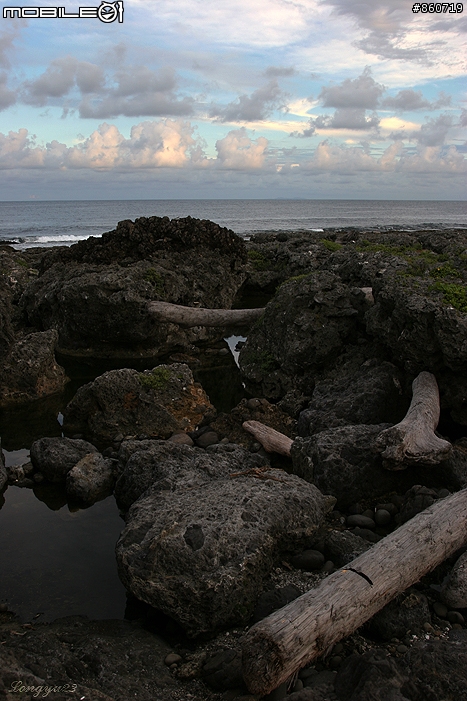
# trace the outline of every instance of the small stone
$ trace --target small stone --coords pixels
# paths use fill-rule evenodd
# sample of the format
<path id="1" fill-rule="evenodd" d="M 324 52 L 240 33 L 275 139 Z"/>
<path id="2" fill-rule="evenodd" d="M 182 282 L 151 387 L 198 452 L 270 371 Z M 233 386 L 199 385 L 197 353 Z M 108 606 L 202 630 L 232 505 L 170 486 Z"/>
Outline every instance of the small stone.
<path id="1" fill-rule="evenodd" d="M 348 526 L 352 527 L 356 527 L 374 529 L 376 524 L 373 519 L 363 515 L 355 514 L 356 515 L 351 515 L 347 517 L 346 521 Z"/>
<path id="2" fill-rule="evenodd" d="M 198 447 L 205 448 L 211 445 L 217 444 L 219 442 L 219 438 L 217 433 L 211 430 L 204 433 L 195 440 L 195 443 Z"/>
<path id="3" fill-rule="evenodd" d="M 301 569 L 306 571 L 310 571 L 320 569 L 323 565 L 325 561 L 322 553 L 316 550 L 306 550 L 291 559 L 291 564 L 297 569 Z"/>
<path id="4" fill-rule="evenodd" d="M 293 688 L 293 692 L 297 692 L 302 690 L 304 687 L 303 681 L 301 679 L 297 679 L 297 680 L 295 683 Z"/>
<path id="5" fill-rule="evenodd" d="M 299 680 L 300 679 L 305 680 L 310 677 L 315 675 L 319 672 L 313 667 L 304 667 L 306 668 L 301 669 L 298 675 Z"/>
<path id="6" fill-rule="evenodd" d="M 1 603 L 0 606 L 0 612 L 7 612 L 8 610 L 8 605 L 5 603 Z"/>
<path id="7" fill-rule="evenodd" d="M 330 665 L 331 669 L 338 669 L 341 665 L 343 661 L 342 657 L 338 655 L 334 656 L 330 659 Z"/>
<path id="8" fill-rule="evenodd" d="M 440 618 L 446 618 L 448 611 L 447 606 L 441 602 L 435 602 L 433 605 L 433 609 L 435 614 Z"/>
<path id="9" fill-rule="evenodd" d="M 449 611 L 446 616 L 448 621 L 453 624 L 458 624 L 462 625 L 466 622 L 463 616 L 460 612 L 456 611 Z"/>
<path id="10" fill-rule="evenodd" d="M 286 681 L 266 696 L 263 697 L 263 701 L 281 701 L 286 698 L 287 692 L 287 682 Z"/>
<path id="11" fill-rule="evenodd" d="M 354 503 L 356 504 L 353 504 L 348 507 L 348 511 L 349 515 L 355 515 L 362 514 L 363 510 L 363 506 L 359 503 Z"/>
<path id="12" fill-rule="evenodd" d="M 187 433 L 183 432 L 176 432 L 166 440 L 181 445 L 186 445 L 191 446 L 195 445 L 193 441 Z"/>
<path id="13" fill-rule="evenodd" d="M 44 476 L 42 473 L 38 472 L 34 474 L 33 477 L 34 482 L 38 484 L 44 481 Z"/>
<path id="14" fill-rule="evenodd" d="M 219 356 L 226 356 L 230 354 L 230 350 L 227 348 L 221 348 L 219 351 Z"/>
<path id="15" fill-rule="evenodd" d="M 463 630 L 463 626 L 462 625 L 458 623 L 454 623 L 453 625 L 452 623 L 452 629 L 455 630 Z"/>
<path id="16" fill-rule="evenodd" d="M 337 655 L 338 655 L 344 651 L 344 647 L 342 643 L 338 643 L 334 646 L 333 651 L 333 653 Z"/>
<path id="17" fill-rule="evenodd" d="M 250 410 L 257 410 L 261 405 L 261 400 L 256 398 L 252 398 L 247 401 L 247 408 Z"/>
<path id="18" fill-rule="evenodd" d="M 170 653 L 165 657 L 164 662 L 164 664 L 169 667 L 179 664 L 182 660 L 182 657 L 176 653 Z"/>
<path id="19" fill-rule="evenodd" d="M 401 644 L 396 647 L 397 652 L 401 653 L 402 654 L 406 653 L 408 651 L 408 647 L 406 645 L 402 644 Z"/>
<path id="20" fill-rule="evenodd" d="M 434 631 L 434 629 L 430 622 L 424 622 L 423 625 L 423 629 L 428 633 L 433 633 Z"/>
<path id="21" fill-rule="evenodd" d="M 374 510 L 370 509 L 367 509 L 363 511 L 361 515 L 371 519 L 374 519 Z"/>
<path id="22" fill-rule="evenodd" d="M 381 536 L 375 533 L 371 530 L 367 528 L 363 528 L 355 527 L 352 532 L 357 535 L 364 539 L 374 543 L 381 541 Z"/>
<path id="23" fill-rule="evenodd" d="M 388 502 L 390 503 L 386 503 L 378 504 L 376 506 L 376 511 L 380 510 L 384 510 L 389 512 L 391 516 L 393 516 L 398 512 L 398 508 L 395 504 Z"/>
<path id="24" fill-rule="evenodd" d="M 388 524 L 391 520 L 391 515 L 387 510 L 383 509 L 379 509 L 375 512 L 375 516 L 374 520 L 378 526 L 383 526 Z"/>
<path id="25" fill-rule="evenodd" d="M 253 442 L 250 446 L 249 448 L 250 452 L 254 452 L 252 453 L 258 452 L 261 448 L 261 444 L 260 444 L 257 442 Z"/>
<path id="26" fill-rule="evenodd" d="M 445 498 L 450 495 L 450 491 L 446 489 L 442 489 L 438 491 L 438 497 L 441 498 Z"/>

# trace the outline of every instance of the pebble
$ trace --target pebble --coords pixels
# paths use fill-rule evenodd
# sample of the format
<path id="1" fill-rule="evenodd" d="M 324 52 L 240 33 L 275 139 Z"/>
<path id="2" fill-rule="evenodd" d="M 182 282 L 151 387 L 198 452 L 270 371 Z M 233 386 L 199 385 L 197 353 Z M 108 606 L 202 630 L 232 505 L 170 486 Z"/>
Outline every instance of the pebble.
<path id="1" fill-rule="evenodd" d="M 170 653 L 165 657 L 164 662 L 164 664 L 169 667 L 172 665 L 180 663 L 182 661 L 182 657 L 176 653 Z"/>
<path id="2" fill-rule="evenodd" d="M 263 701 L 280 701 L 286 698 L 287 692 L 287 682 L 286 681 L 268 695 L 263 697 Z"/>
<path id="3" fill-rule="evenodd" d="M 313 667 L 308 667 L 301 669 L 298 675 L 298 678 L 302 680 L 306 680 L 308 678 L 317 674 L 317 670 Z"/>
<path id="4" fill-rule="evenodd" d="M 371 542 L 375 543 L 381 540 L 381 536 L 378 535 L 368 528 L 355 527 L 352 532 L 357 535 Z"/>
<path id="5" fill-rule="evenodd" d="M 440 498 L 444 498 L 450 495 L 450 491 L 446 489 L 441 489 L 440 491 L 439 489 L 438 496 Z"/>
<path id="6" fill-rule="evenodd" d="M 0 606 L 0 612 L 7 612 L 8 610 L 8 605 L 5 603 L 1 603 Z"/>
<path id="7" fill-rule="evenodd" d="M 344 651 L 344 647 L 342 643 L 338 643 L 334 646 L 333 651 L 333 653 L 338 655 Z"/>
<path id="8" fill-rule="evenodd" d="M 376 525 L 373 519 L 363 515 L 359 514 L 355 514 L 347 517 L 346 521 L 348 526 L 355 527 L 374 529 Z"/>
<path id="9" fill-rule="evenodd" d="M 304 686 L 303 682 L 301 679 L 297 679 L 293 687 L 293 692 L 297 692 L 303 690 Z"/>
<path id="10" fill-rule="evenodd" d="M 363 512 L 363 508 L 361 504 L 360 503 L 356 503 L 351 505 L 348 507 L 348 513 L 351 515 L 357 515 L 362 513 Z"/>
<path id="11" fill-rule="evenodd" d="M 343 661 L 343 658 L 339 655 L 335 655 L 337 656 L 333 656 L 330 660 L 330 665 L 331 669 L 338 669 L 341 665 Z"/>
<path id="12" fill-rule="evenodd" d="M 379 509 L 375 512 L 375 516 L 374 519 L 377 525 L 382 526 L 387 525 L 391 520 L 391 514 L 385 509 Z"/>
<path id="13" fill-rule="evenodd" d="M 440 618 L 446 618 L 448 611 L 447 606 L 441 602 L 435 602 L 433 605 L 433 609 L 435 614 Z"/>
<path id="14" fill-rule="evenodd" d="M 321 572 L 326 573 L 332 573 L 336 568 L 334 562 L 330 560 L 327 560 L 324 564 L 321 569 Z"/>
<path id="15" fill-rule="evenodd" d="M 297 569 L 301 569 L 306 571 L 310 571 L 320 569 L 323 565 L 325 561 L 324 555 L 320 552 L 316 550 L 306 550 L 290 559 L 292 565 Z"/>
<path id="16" fill-rule="evenodd" d="M 193 446 L 194 442 L 187 433 L 183 432 L 176 432 L 166 440 L 177 444 L 184 445 Z"/>
<path id="17" fill-rule="evenodd" d="M 433 633 L 434 631 L 434 629 L 430 622 L 426 622 L 424 623 L 423 624 L 423 628 L 425 631 L 429 633 Z"/>
<path id="18" fill-rule="evenodd" d="M 363 511 L 361 515 L 371 519 L 374 519 L 374 510 L 370 509 L 367 509 Z"/>
<path id="19" fill-rule="evenodd" d="M 460 612 L 456 611 L 449 611 L 446 616 L 448 621 L 453 624 L 458 624 L 462 625 L 466 622 L 463 616 Z"/>
<path id="20" fill-rule="evenodd" d="M 376 511 L 380 510 L 384 510 L 390 513 L 391 516 L 394 516 L 398 511 L 398 509 L 396 505 L 392 503 L 385 503 L 383 504 L 377 504 L 376 507 Z"/>
<path id="21" fill-rule="evenodd" d="M 396 647 L 397 652 L 403 654 L 407 652 L 409 648 L 406 645 L 402 644 L 401 644 Z"/>
<path id="22" fill-rule="evenodd" d="M 247 401 L 247 408 L 250 410 L 255 410 L 259 408 L 262 404 L 260 399 L 254 398 L 252 398 Z"/>
<path id="23" fill-rule="evenodd" d="M 208 431 L 199 436 L 195 441 L 195 443 L 198 447 L 205 448 L 211 445 L 219 443 L 219 438 L 217 433 L 213 431 Z"/>

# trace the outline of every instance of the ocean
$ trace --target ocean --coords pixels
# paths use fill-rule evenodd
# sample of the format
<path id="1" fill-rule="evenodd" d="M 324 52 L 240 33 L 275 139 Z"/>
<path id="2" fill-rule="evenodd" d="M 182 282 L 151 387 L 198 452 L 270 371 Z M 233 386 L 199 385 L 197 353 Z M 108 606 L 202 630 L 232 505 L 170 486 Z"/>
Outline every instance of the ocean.
<path id="1" fill-rule="evenodd" d="M 410 231 L 422 228 L 467 228 L 467 201 L 305 200 L 125 200 L 121 201 L 48 201 L 0 202 L 0 240 L 9 241 L 18 249 L 35 246 L 70 245 L 89 236 L 98 236 L 115 228 L 118 221 L 145 216 L 192 217 L 211 220 L 245 237 L 259 231 L 318 231 L 333 228 L 355 227 L 359 229 L 381 230 L 402 229 Z"/>

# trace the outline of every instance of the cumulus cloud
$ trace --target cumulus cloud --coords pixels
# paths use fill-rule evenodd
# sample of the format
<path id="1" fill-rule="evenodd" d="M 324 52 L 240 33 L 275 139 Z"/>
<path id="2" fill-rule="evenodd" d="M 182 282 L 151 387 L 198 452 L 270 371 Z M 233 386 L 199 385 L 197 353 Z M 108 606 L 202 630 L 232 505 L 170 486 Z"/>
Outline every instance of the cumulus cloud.
<path id="1" fill-rule="evenodd" d="M 360 76 L 355 79 L 346 79 L 341 83 L 335 86 L 323 87 L 319 96 L 324 107 L 344 108 L 376 109 L 381 95 L 385 92 L 385 87 L 376 82 L 372 77 L 370 68 L 366 67 Z"/>
<path id="2" fill-rule="evenodd" d="M 276 80 L 272 80 L 266 85 L 257 89 L 250 96 L 246 95 L 242 95 L 225 107 L 215 106 L 211 108 L 211 116 L 216 118 L 223 122 L 254 122 L 266 119 L 274 109 L 280 107 L 284 96 Z"/>
<path id="3" fill-rule="evenodd" d="M 420 144 L 427 147 L 434 147 L 443 145 L 449 132 L 453 126 L 454 122 L 452 115 L 443 114 L 435 118 L 428 118 L 425 124 L 422 125 L 419 131 L 415 132 L 411 132 L 410 136 Z"/>
<path id="4" fill-rule="evenodd" d="M 260 169 L 264 166 L 268 144 L 268 140 L 263 137 L 259 137 L 255 140 L 250 139 L 247 134 L 246 130 L 243 126 L 241 129 L 231 131 L 223 139 L 216 141 L 216 147 L 220 164 L 226 169 L 241 170 L 245 170 Z"/>
<path id="5" fill-rule="evenodd" d="M 54 140 L 44 146 L 36 146 L 34 138 L 24 129 L 4 135 L 0 133 L 0 168 L 7 169 L 22 167 L 33 167 L 71 169 L 114 170 L 131 170 L 166 167 L 179 168 L 190 164 L 193 158 L 196 162 L 200 163 L 200 152 L 199 145 L 193 134 L 194 130 L 190 124 L 183 121 L 166 119 L 158 122 L 143 122 L 133 127 L 128 140 L 123 136 L 115 125 L 104 123 L 87 138 L 77 145 L 69 147 Z"/>
<path id="6" fill-rule="evenodd" d="M 434 110 L 451 105 L 451 97 L 441 91 L 438 100 L 432 101 L 425 99 L 420 91 L 416 91 L 412 89 L 402 89 L 393 97 L 387 97 L 382 101 L 381 106 L 385 108 L 395 109 L 397 111 L 412 111 L 422 109 Z"/>

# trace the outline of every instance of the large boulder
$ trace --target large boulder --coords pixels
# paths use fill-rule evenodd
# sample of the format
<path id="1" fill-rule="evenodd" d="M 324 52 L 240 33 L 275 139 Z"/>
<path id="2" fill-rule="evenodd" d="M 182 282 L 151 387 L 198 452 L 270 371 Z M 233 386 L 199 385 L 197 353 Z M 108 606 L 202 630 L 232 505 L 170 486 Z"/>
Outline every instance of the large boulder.
<path id="1" fill-rule="evenodd" d="M 167 352 L 177 346 L 218 335 L 218 331 L 198 328 L 183 330 L 176 325 L 157 321 L 148 314 L 147 301 L 160 300 L 190 306 L 230 308 L 245 277 L 246 250 L 243 240 L 232 232 L 213 223 L 190 218 L 171 220 L 167 218 L 152 217 L 120 222 L 115 231 L 106 233 L 99 239 L 91 238 L 65 249 L 53 250 L 42 259 L 41 275 L 26 290 L 21 300 L 21 308 L 28 323 L 40 328 L 57 328 L 59 334 L 58 347 L 63 354 L 102 357 L 153 357 Z"/>
<path id="2" fill-rule="evenodd" d="M 68 380 L 62 367 L 57 364 L 55 357 L 55 348 L 57 340 L 57 332 L 53 329 L 44 332 L 32 333 L 17 341 L 10 346 L 9 351 L 0 367 L 0 406 L 25 403 L 63 391 L 65 385 Z"/>
<path id="3" fill-rule="evenodd" d="M 404 492 L 413 486 L 421 483 L 435 487 L 444 487 L 453 485 L 448 473 L 440 469 L 439 465 L 431 466 L 424 465 L 414 466 L 404 471 L 390 471 L 383 468 L 381 456 L 376 443 L 376 438 L 389 424 L 363 425 L 342 426 L 326 430 L 309 437 L 297 437 L 293 443 L 291 450 L 294 473 L 317 486 L 322 492 L 336 497 L 338 507 L 343 509 L 356 502 L 376 500 L 384 495 L 393 491 L 399 493 Z"/>
<path id="4" fill-rule="evenodd" d="M 113 370 L 105 373 L 79 389 L 64 411 L 64 430 L 70 434 L 82 434 L 86 437 L 104 443 L 112 442 L 119 434 L 124 436 L 137 434 L 155 438 L 168 438 L 176 430 L 192 430 L 204 420 L 215 416 L 215 411 L 202 387 L 193 381 L 193 376 L 187 365 L 175 363 L 170 365 L 160 365 L 152 370 L 141 373 L 131 369 Z"/>
<path id="5" fill-rule="evenodd" d="M 357 343 L 362 329 L 365 294 L 362 290 L 344 285 L 338 276 L 328 271 L 320 271 L 283 284 L 265 309 L 264 314 L 252 328 L 239 357 L 240 366 L 247 383 L 254 390 L 260 390 L 260 396 L 275 399 L 282 397 L 291 389 L 298 389 L 306 395 L 310 395 L 314 385 L 314 378 L 317 373 L 331 366 L 347 345 Z"/>
<path id="6" fill-rule="evenodd" d="M 292 475 L 269 468 L 259 456 L 229 444 L 217 447 L 213 453 L 185 446 L 172 446 L 166 459 L 158 444 L 147 448 L 153 483 L 131 507 L 126 517 L 126 526 L 116 546 L 119 575 L 126 588 L 138 598 L 161 610 L 179 622 L 190 636 L 213 632 L 228 625 L 244 625 L 249 619 L 266 578 L 283 553 L 306 544 L 323 521 L 326 511 L 333 507 L 334 500 L 324 496 L 313 486 Z M 138 472 L 144 463 L 144 456 L 140 455 L 137 460 L 128 459 L 125 484 L 131 485 L 130 468 Z M 142 482 L 134 494 L 145 486 Z"/>
<path id="7" fill-rule="evenodd" d="M 61 482 L 65 481 L 67 474 L 82 458 L 91 453 L 98 453 L 97 448 L 92 444 L 80 439 L 73 439 L 61 437 L 48 437 L 37 440 L 33 443 L 30 450 L 31 461 L 35 471 L 40 472 L 48 481 L 55 482 Z"/>
<path id="8" fill-rule="evenodd" d="M 306 436 L 335 427 L 351 424 L 364 424 L 397 423 L 404 417 L 409 404 L 409 398 L 403 395 L 403 375 L 393 364 L 386 361 L 380 361 L 375 358 L 365 359 L 365 354 L 358 351 L 351 354 L 344 354 L 334 369 L 323 379 L 317 381 L 308 408 L 301 412 L 298 425 L 298 431 L 301 436 Z"/>

